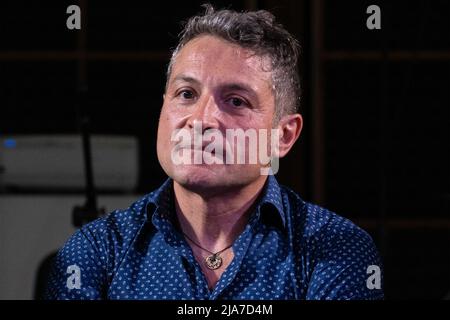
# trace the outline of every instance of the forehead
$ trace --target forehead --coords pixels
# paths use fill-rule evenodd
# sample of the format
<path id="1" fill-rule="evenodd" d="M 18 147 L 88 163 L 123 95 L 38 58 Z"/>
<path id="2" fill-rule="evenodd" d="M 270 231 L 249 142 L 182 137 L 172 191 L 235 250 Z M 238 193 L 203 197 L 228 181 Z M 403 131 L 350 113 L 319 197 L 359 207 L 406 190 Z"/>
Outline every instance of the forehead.
<path id="1" fill-rule="evenodd" d="M 249 50 L 213 36 L 205 35 L 196 38 L 190 41 L 183 47 L 175 58 L 170 78 L 172 79 L 181 73 L 190 75 L 202 81 L 211 81 L 215 82 L 230 81 L 236 81 L 245 82 L 256 87 L 267 88 L 271 88 L 271 78 L 270 65 L 267 58 L 263 58 L 254 54 Z"/>

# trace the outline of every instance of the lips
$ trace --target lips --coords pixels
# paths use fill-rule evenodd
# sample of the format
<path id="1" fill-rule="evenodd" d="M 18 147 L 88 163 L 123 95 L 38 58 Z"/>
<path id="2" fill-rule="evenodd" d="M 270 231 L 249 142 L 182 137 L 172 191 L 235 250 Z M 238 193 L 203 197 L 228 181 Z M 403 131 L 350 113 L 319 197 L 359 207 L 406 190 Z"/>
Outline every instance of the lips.
<path id="1" fill-rule="evenodd" d="M 206 152 L 210 152 L 205 150 L 208 145 L 207 143 L 200 146 L 191 145 L 187 144 L 188 145 L 183 144 L 179 144 L 175 145 L 175 151 L 178 151 L 184 149 L 193 151 L 196 150 Z M 214 148 L 212 152 L 209 153 L 215 152 Z"/>

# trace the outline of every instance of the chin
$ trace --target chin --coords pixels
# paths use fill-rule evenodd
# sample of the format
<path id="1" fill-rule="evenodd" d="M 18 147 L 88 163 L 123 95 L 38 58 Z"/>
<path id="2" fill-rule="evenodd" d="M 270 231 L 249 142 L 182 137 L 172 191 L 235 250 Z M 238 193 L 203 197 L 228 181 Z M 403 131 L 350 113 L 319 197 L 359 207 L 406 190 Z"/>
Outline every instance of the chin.
<path id="1" fill-rule="evenodd" d="M 236 168 L 236 167 L 221 165 L 187 165 L 185 166 L 179 166 L 173 169 L 172 173 L 169 175 L 172 179 L 185 188 L 192 191 L 206 193 L 221 191 L 234 188 L 238 188 L 246 185 L 257 179 L 259 177 L 259 169 L 253 174 L 253 170 L 248 170 L 242 167 Z"/>
<path id="2" fill-rule="evenodd" d="M 171 177 L 177 182 L 181 185 L 186 186 L 202 186 L 206 187 L 216 185 L 224 182 L 224 179 L 226 179 L 226 173 L 224 169 L 217 166 L 199 165 L 185 165 L 183 166 L 178 166 L 174 168 Z"/>

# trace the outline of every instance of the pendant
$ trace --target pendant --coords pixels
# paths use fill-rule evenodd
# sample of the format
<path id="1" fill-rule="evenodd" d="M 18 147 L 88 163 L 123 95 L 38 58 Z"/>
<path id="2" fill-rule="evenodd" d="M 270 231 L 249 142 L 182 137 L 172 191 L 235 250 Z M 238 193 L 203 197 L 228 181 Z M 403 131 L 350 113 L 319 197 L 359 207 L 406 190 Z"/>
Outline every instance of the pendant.
<path id="1" fill-rule="evenodd" d="M 207 267 L 212 270 L 215 270 L 219 268 L 222 264 L 222 259 L 218 254 L 214 254 L 209 256 L 208 255 L 205 259 L 205 262 Z"/>

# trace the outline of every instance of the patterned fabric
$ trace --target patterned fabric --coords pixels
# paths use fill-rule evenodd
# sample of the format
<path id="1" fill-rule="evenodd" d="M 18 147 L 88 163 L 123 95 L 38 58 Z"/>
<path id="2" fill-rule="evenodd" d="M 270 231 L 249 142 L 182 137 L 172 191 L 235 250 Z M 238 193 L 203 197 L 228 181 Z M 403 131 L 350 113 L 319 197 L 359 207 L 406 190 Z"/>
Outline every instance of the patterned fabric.
<path id="1" fill-rule="evenodd" d="M 262 193 L 248 223 L 233 245 L 234 258 L 222 275 L 213 290 L 209 290 L 206 280 L 188 244 L 174 223 L 175 215 L 173 204 L 173 182 L 169 179 L 157 190 L 147 195 L 133 204 L 126 210 L 117 210 L 106 216 L 84 226 L 72 236 L 58 253 L 49 280 L 46 295 L 48 299 L 383 299 L 381 265 L 377 251 L 370 236 L 348 220 L 318 206 L 305 202 L 291 190 L 278 184 L 274 176 L 269 176 Z"/>

